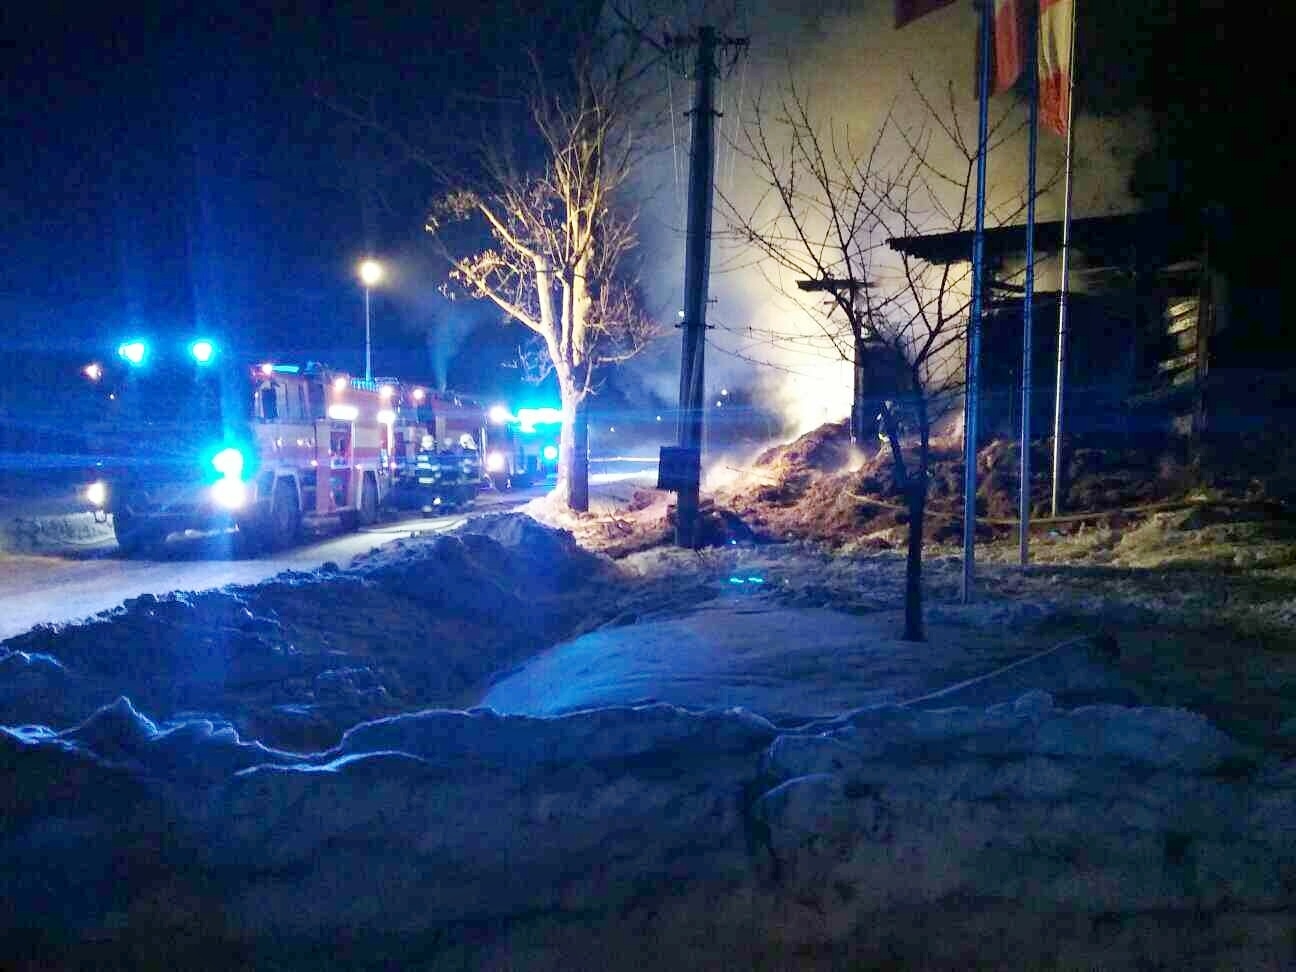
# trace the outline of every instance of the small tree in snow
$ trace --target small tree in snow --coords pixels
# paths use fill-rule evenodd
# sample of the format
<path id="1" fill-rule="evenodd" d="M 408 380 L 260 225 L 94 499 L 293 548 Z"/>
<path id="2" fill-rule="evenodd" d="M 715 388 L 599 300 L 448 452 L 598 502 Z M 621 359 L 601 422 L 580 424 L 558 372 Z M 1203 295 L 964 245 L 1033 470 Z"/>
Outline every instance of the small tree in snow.
<path id="1" fill-rule="evenodd" d="M 827 299 L 810 308 L 818 346 L 855 365 L 852 433 L 868 437 L 880 431 L 891 454 L 894 487 L 908 508 L 908 528 L 904 639 L 923 640 L 922 553 L 932 428 L 939 419 L 958 406 L 963 382 L 962 354 L 969 301 L 969 270 L 964 266 L 932 266 L 888 250 L 888 238 L 971 228 L 976 145 L 958 126 L 951 87 L 947 112 L 938 111 L 914 84 L 926 120 L 915 128 L 904 127 L 889 112 L 871 142 L 862 146 L 830 122 L 818 125 L 805 98 L 790 85 L 772 113 L 758 99 L 734 147 L 754 168 L 762 193 L 756 203 L 744 207 L 722 195 L 731 239 L 753 246 L 764 256 L 770 282 L 789 297 L 797 291 L 823 292 Z M 992 127 L 991 147 L 1001 140 L 1006 113 Z M 990 221 L 1003 221 L 1011 213 L 1000 210 Z M 1014 200 L 1006 209 L 1020 211 L 1022 200 Z"/>

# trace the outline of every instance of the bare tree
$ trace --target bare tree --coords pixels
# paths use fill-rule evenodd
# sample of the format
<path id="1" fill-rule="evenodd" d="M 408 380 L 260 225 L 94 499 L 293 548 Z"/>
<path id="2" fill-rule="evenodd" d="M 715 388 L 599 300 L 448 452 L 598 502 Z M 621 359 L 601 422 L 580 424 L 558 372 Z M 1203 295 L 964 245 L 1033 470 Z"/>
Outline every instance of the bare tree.
<path id="1" fill-rule="evenodd" d="M 629 49 L 609 58 L 606 50 L 574 60 L 571 81 L 555 94 L 541 85 L 528 102 L 527 117 L 546 158 L 540 171 L 524 171 L 501 152 L 484 153 L 485 180 L 478 186 L 456 188 L 438 201 L 426 223 L 451 265 L 451 279 L 465 294 L 494 303 L 507 317 L 532 331 L 539 354 L 524 357 L 533 375 L 555 374 L 563 412 L 557 491 L 560 501 L 577 510 L 588 509 L 585 403 L 598 387 L 600 372 L 637 354 L 658 331 L 643 311 L 628 261 L 636 245 L 636 212 L 617 197 L 644 149 L 631 130 L 642 66 L 631 37 Z M 453 222 L 475 222 L 491 241 L 485 246 L 462 245 L 463 235 L 446 231 Z"/>
<path id="2" fill-rule="evenodd" d="M 754 247 L 763 257 L 770 283 L 790 296 L 789 277 L 799 290 L 827 294 L 825 302 L 809 308 L 814 327 L 808 342 L 855 365 L 852 432 L 862 438 L 880 430 L 891 453 L 894 487 L 909 509 L 904 639 L 923 640 L 922 551 L 932 428 L 958 404 L 963 381 L 962 353 L 969 302 L 969 269 L 962 265 L 933 266 L 889 251 L 887 239 L 923 233 L 966 230 L 972 225 L 976 144 L 960 126 L 951 86 L 946 109 L 939 109 L 913 84 L 925 120 L 906 127 L 889 111 L 872 139 L 861 147 L 848 131 L 830 123 L 820 125 L 794 84 L 789 86 L 771 110 L 758 98 L 734 147 L 754 168 L 762 193 L 746 206 L 722 195 L 731 239 Z M 1002 222 L 1025 201 L 1010 200 L 989 215 L 989 222 Z M 991 148 L 1008 136 L 1005 111 L 991 127 Z"/>

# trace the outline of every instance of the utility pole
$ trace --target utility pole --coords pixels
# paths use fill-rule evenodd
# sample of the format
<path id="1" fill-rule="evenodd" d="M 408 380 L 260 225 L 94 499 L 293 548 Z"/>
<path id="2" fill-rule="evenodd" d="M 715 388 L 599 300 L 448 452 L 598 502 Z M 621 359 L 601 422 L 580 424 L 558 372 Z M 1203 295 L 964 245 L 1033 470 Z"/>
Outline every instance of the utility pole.
<path id="1" fill-rule="evenodd" d="M 715 137 L 715 81 L 718 70 L 717 55 L 722 47 L 744 47 L 747 41 L 720 37 L 713 27 L 700 27 L 696 37 L 673 40 L 675 45 L 697 44 L 694 102 L 692 112 L 691 150 L 687 207 L 684 306 L 680 391 L 677 461 L 679 474 L 668 487 L 678 490 L 676 545 L 695 549 L 700 540 L 698 519 L 703 425 L 705 412 L 704 387 L 705 340 L 714 182 Z"/>
<path id="2" fill-rule="evenodd" d="M 978 143 L 976 162 L 976 200 L 973 242 L 971 295 L 967 337 L 967 350 L 965 375 L 963 559 L 961 583 L 961 602 L 966 604 L 972 601 L 975 571 L 975 539 L 980 353 L 984 273 L 984 233 L 988 139 L 989 74 L 992 45 L 991 0 L 980 0 L 977 4 L 980 18 L 980 45 Z"/>
<path id="3" fill-rule="evenodd" d="M 866 422 L 876 417 L 876 411 L 871 415 L 864 414 L 871 409 L 863 407 L 866 389 L 865 360 L 868 350 L 868 342 L 875 337 L 868 324 L 860 319 L 860 314 L 856 302 L 859 292 L 869 286 L 867 281 L 850 277 L 846 278 L 828 278 L 795 281 L 798 289 L 804 292 L 826 292 L 832 295 L 834 303 L 839 306 L 844 303 L 848 307 L 853 337 L 853 384 L 852 407 L 850 419 L 850 437 L 852 444 L 859 446 L 865 438 Z"/>

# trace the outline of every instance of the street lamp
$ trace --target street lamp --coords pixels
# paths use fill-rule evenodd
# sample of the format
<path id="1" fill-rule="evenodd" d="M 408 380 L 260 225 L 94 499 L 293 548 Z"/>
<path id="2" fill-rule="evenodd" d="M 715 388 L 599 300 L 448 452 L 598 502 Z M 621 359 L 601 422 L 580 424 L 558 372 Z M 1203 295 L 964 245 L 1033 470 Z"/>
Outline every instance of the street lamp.
<path id="1" fill-rule="evenodd" d="M 372 381 L 371 340 L 370 294 L 373 287 L 382 281 L 385 275 L 384 267 L 374 259 L 366 259 L 359 264 L 359 275 L 364 287 L 365 311 L 365 381 Z"/>

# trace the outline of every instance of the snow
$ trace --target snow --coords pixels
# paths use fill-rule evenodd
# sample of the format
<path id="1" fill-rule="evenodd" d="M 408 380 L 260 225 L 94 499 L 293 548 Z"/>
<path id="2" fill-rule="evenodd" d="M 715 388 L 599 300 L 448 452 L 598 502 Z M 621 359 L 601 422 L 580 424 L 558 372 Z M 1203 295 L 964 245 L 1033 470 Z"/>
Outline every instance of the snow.
<path id="1" fill-rule="evenodd" d="M 111 524 L 96 521 L 94 514 L 88 510 L 80 494 L 82 487 L 79 482 L 47 469 L 40 476 L 7 470 L 0 477 L 0 554 L 75 549 L 91 549 L 113 545 Z"/>
<path id="2" fill-rule="evenodd" d="M 196 716 L 225 720 L 268 744 L 302 750 L 325 749 L 357 722 L 415 708 L 462 704 L 488 677 L 574 631 L 592 611 L 589 602 L 608 586 L 603 562 L 525 517 L 485 517 L 462 536 L 430 536 L 400 541 L 357 559 L 352 569 L 284 573 L 260 584 L 210 591 L 138 596 L 84 624 L 38 627 L 0 645 L 0 724 L 44 723 L 65 728 L 121 695 L 161 720 Z"/>
<path id="3" fill-rule="evenodd" d="M 35 630 L 0 647 L 0 853 L 8 881 L 0 935 L 56 966 L 239 966 L 320 968 L 322 954 L 338 965 L 448 968 L 917 967 L 1279 967 L 1290 962 L 1296 895 L 1296 763 L 1234 739 L 1198 711 L 1148 703 L 1120 677 L 1104 644 L 1071 638 L 1043 653 L 1039 632 L 1058 619 L 1049 600 L 957 606 L 936 594 L 926 644 L 901 643 L 891 562 L 823 558 L 806 548 L 641 553 L 616 568 L 524 517 L 483 518 L 460 536 L 405 539 L 342 569 L 289 573 L 255 586 L 136 600 L 87 624 Z"/>
<path id="4" fill-rule="evenodd" d="M 1088 922 L 1108 913 L 1140 930 L 1129 967 L 1164 948 L 1186 961 L 1204 943 L 1238 967 L 1249 967 L 1256 939 L 1217 939 L 1213 923 L 1291 906 L 1290 880 L 1296 876 L 1296 782 L 1290 774 L 1219 774 L 1242 751 L 1194 714 L 1159 709 L 1055 708 L 1037 694 L 997 708 L 918 711 L 890 706 L 858 712 L 831 731 L 784 731 L 742 710 L 694 713 L 669 705 L 600 708 L 552 719 L 444 709 L 397 716 L 357 726 L 333 749 L 305 757 L 265 749 L 210 721 L 161 727 L 121 699 L 65 733 L 0 732 L 0 759 L 24 784 L 22 804 L 8 806 L 0 835 L 14 890 L 6 931 L 37 921 L 50 931 L 111 927 L 114 912 L 131 921 L 158 920 L 145 906 L 181 909 L 194 894 L 218 895 L 206 920 L 230 940 L 283 946 L 348 937 L 459 942 L 469 928 L 481 929 L 469 951 L 480 964 L 501 948 L 527 967 L 553 968 L 613 943 L 657 957 L 632 967 L 669 968 L 687 959 L 669 944 L 688 941 L 693 965 L 784 949 L 891 948 L 910 961 L 928 954 L 914 911 L 987 901 L 979 926 L 948 937 L 946 948 L 975 948 L 984 961 L 1030 966 L 1060 939 L 1088 948 Z M 1196 930 L 1180 943 L 1159 929 L 1152 915 L 1196 914 Z M 50 894 L 71 878 L 103 889 L 112 874 L 111 894 Z M 103 841 L 121 849 L 146 840 L 161 857 L 105 855 Z M 1021 917 L 1024 901 L 1030 914 L 1055 915 L 1053 937 Z M 1090 916 L 1068 937 L 1069 915 Z"/>
<path id="5" fill-rule="evenodd" d="M 62 551 L 71 548 L 105 549 L 115 545 L 111 524 L 96 519 L 90 511 L 54 515 L 22 516 L 0 519 L 0 551 L 21 552 Z"/>
<path id="6" fill-rule="evenodd" d="M 746 707 L 782 723 L 827 718 L 863 706 L 914 699 L 1019 658 L 1025 652 L 997 631 L 980 631 L 956 624 L 932 624 L 925 644 L 899 641 L 900 619 L 894 611 L 857 616 L 820 608 L 788 608 L 773 596 L 751 595 L 724 580 L 720 597 L 680 617 L 600 629 L 544 651 L 492 685 L 477 704 L 504 711 L 547 716 L 591 707 L 661 700 L 692 708 Z M 1059 692 L 1082 696 L 1126 697 L 1130 694 L 1117 677 L 1091 657 L 1087 645 L 1077 644 L 1057 658 L 1038 659 L 1032 668 L 980 688 L 981 699 L 1006 699 L 1024 684 L 1047 684 Z"/>

